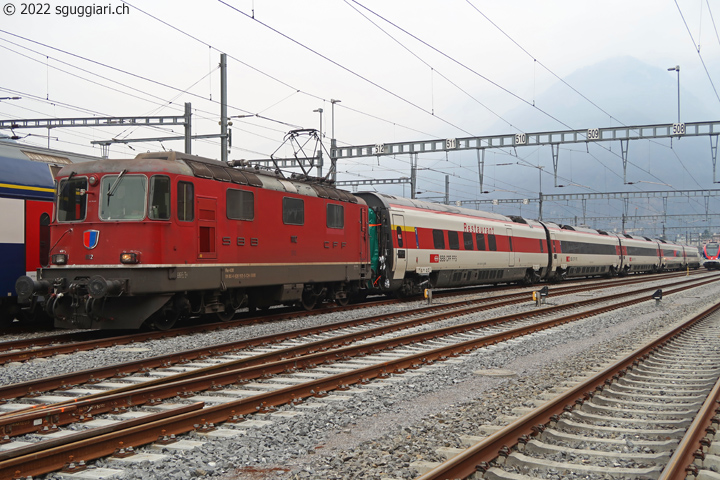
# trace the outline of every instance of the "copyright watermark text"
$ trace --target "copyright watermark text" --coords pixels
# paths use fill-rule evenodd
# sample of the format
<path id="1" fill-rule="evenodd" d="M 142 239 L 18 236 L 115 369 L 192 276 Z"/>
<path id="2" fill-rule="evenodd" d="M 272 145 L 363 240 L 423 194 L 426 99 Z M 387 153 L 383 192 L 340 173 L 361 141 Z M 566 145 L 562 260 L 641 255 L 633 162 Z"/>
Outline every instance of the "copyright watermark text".
<path id="1" fill-rule="evenodd" d="M 54 15 L 64 17 L 83 17 L 88 18 L 93 16 L 110 15 L 128 15 L 130 12 L 130 7 L 126 4 L 117 5 L 109 4 L 64 5 L 53 5 L 50 3 L 5 3 L 3 7 L 3 14 L 10 16 L 17 14 L 22 15 Z"/>

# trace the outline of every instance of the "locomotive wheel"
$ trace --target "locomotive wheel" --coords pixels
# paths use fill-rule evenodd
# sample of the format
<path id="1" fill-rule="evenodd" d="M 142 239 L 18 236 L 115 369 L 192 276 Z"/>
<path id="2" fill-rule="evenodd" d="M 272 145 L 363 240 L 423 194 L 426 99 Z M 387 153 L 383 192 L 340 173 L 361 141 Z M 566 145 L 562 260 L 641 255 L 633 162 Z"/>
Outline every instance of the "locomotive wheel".
<path id="1" fill-rule="evenodd" d="M 346 294 L 345 296 L 335 298 L 335 302 L 338 306 L 343 307 L 347 306 L 349 302 L 349 298 Z"/>
<path id="2" fill-rule="evenodd" d="M 301 299 L 301 303 L 304 309 L 308 311 L 314 309 L 317 301 L 317 295 L 311 290 L 304 290 Z"/>

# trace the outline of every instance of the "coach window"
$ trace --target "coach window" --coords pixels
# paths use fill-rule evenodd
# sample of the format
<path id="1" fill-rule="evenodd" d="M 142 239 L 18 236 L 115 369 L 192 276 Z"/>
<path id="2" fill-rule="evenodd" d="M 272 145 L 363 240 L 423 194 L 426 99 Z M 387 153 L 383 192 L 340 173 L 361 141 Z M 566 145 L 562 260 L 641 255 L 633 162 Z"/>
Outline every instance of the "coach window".
<path id="1" fill-rule="evenodd" d="M 226 214 L 229 219 L 252 221 L 254 218 L 254 193 L 250 191 L 232 189 L 228 189 L 226 196 Z"/>
<path id="2" fill-rule="evenodd" d="M 494 234 L 490 234 L 487 236 L 488 242 L 488 250 L 493 251 L 497 251 L 496 237 Z"/>
<path id="3" fill-rule="evenodd" d="M 190 182 L 179 181 L 177 187 L 177 216 L 179 221 L 194 221 L 194 184 Z"/>
<path id="4" fill-rule="evenodd" d="M 171 182 L 169 176 L 159 175 L 155 175 L 151 177 L 150 184 L 148 218 L 156 220 L 166 220 L 170 219 L 171 202 L 170 197 Z"/>
<path id="5" fill-rule="evenodd" d="M 477 250 L 482 251 L 486 251 L 485 236 L 484 234 L 477 233 L 479 234 L 476 234 L 476 238 Z"/>
<path id="6" fill-rule="evenodd" d="M 71 177 L 61 180 L 58 187 L 58 197 L 57 218 L 58 222 L 80 221 L 85 219 L 87 202 L 87 179 L 84 177 Z"/>
<path id="7" fill-rule="evenodd" d="M 344 206 L 336 204 L 327 204 L 327 220 L 326 224 L 328 228 L 343 229 L 344 227 Z"/>
<path id="8" fill-rule="evenodd" d="M 283 197 L 283 223 L 291 225 L 304 225 L 304 200 L 290 197 Z"/>
<path id="9" fill-rule="evenodd" d="M 434 248 L 439 249 L 445 249 L 445 247 L 444 234 L 442 230 L 435 230 L 435 228 L 432 232 L 433 236 Z"/>
<path id="10" fill-rule="evenodd" d="M 473 250 L 473 244 L 472 233 L 466 232 L 464 232 L 463 235 L 464 249 L 467 250 Z"/>
<path id="11" fill-rule="evenodd" d="M 455 250 L 459 250 L 460 246 L 459 245 L 459 237 L 458 232 L 454 231 L 448 231 L 448 244 L 450 249 Z"/>

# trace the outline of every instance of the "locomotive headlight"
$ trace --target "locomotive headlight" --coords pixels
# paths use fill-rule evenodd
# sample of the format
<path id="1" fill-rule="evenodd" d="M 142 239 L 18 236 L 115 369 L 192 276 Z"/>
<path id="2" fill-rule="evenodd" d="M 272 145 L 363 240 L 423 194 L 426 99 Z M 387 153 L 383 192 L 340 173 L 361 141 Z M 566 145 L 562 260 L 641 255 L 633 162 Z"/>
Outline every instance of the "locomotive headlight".
<path id="1" fill-rule="evenodd" d="M 52 263 L 58 265 L 66 265 L 67 263 L 67 258 L 68 260 L 67 254 L 53 254 L 52 257 Z"/>
<path id="2" fill-rule="evenodd" d="M 139 256 L 137 253 L 133 252 L 123 252 L 120 256 L 120 262 L 124 264 L 135 264 L 139 263 Z"/>

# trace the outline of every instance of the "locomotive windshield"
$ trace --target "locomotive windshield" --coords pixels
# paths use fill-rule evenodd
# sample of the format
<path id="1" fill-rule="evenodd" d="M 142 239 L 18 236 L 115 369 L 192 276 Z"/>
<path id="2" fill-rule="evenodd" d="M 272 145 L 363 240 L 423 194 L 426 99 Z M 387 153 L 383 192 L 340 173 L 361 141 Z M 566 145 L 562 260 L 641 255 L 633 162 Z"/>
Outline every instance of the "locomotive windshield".
<path id="1" fill-rule="evenodd" d="M 81 221 L 85 219 L 87 203 L 87 177 L 74 177 L 72 173 L 67 179 L 61 180 L 58 186 L 57 205 L 57 222 Z"/>
<path id="2" fill-rule="evenodd" d="M 122 173 L 119 175 L 107 175 L 102 178 L 101 182 L 99 215 L 102 220 L 140 220 L 144 218 L 145 206 L 145 200 L 147 196 L 147 178 L 143 175 L 125 175 Z"/>
<path id="3" fill-rule="evenodd" d="M 720 244 L 718 243 L 707 243 L 705 247 L 706 252 L 708 257 L 714 257 L 718 255 L 718 251 L 720 250 Z"/>

